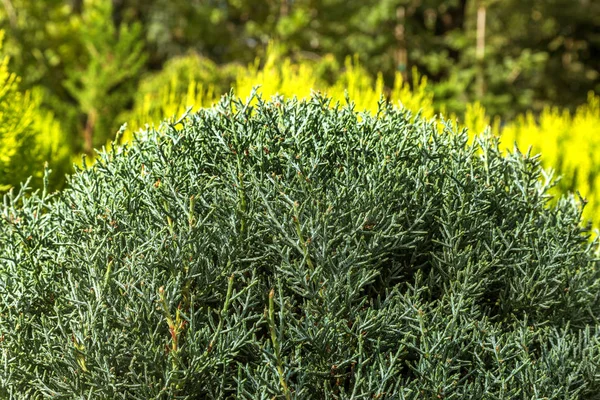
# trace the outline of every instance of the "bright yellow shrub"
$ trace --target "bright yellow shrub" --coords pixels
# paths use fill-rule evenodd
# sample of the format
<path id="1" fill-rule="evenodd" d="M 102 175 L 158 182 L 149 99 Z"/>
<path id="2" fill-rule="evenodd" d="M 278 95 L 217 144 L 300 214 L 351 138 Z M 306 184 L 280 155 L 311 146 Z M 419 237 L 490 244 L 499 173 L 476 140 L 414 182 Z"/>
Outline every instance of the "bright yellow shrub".
<path id="1" fill-rule="evenodd" d="M 413 69 L 413 82 L 412 89 L 403 79 L 402 75 L 398 72 L 396 72 L 394 86 L 390 95 L 390 100 L 395 104 L 400 104 L 408 109 L 416 112 L 420 111 L 422 116 L 426 118 L 432 118 L 435 114 L 435 110 L 433 104 L 433 92 L 427 89 L 427 78 L 419 75 L 416 69 Z"/>
<path id="2" fill-rule="evenodd" d="M 260 86 L 258 91 L 267 97 L 277 94 L 287 97 L 292 97 L 305 98 L 309 96 L 312 89 L 320 86 L 314 74 L 314 70 L 306 63 L 297 63 L 293 64 L 290 59 L 281 59 L 274 54 L 268 54 L 265 65 L 260 69 L 259 59 L 252 65 L 245 69 L 241 68 L 238 72 L 237 78 L 234 84 L 235 93 L 242 98 L 248 97 L 255 86 Z"/>
<path id="3" fill-rule="evenodd" d="M 434 116 L 433 95 L 427 88 L 426 78 L 419 76 L 414 70 L 414 90 L 404 81 L 400 72 L 396 75 L 393 89 L 389 93 L 385 90 L 383 78 L 380 74 L 375 81 L 360 64 L 357 57 L 347 58 L 344 68 L 333 84 L 329 84 L 319 79 L 315 71 L 315 66 L 309 62 L 293 63 L 288 59 L 281 60 L 274 51 L 268 55 L 267 60 L 263 68 L 259 68 L 258 62 L 246 69 L 242 69 L 234 85 L 235 93 L 242 98 L 249 96 L 254 87 L 259 86 L 258 92 L 266 98 L 277 94 L 287 97 L 307 98 L 313 90 L 322 91 L 331 97 L 333 101 L 345 103 L 346 95 L 355 103 L 357 110 L 376 112 L 378 102 L 383 96 L 395 104 L 401 105 L 411 110 L 417 111 L 421 110 L 423 116 L 430 118 Z"/>
<path id="4" fill-rule="evenodd" d="M 308 98 L 313 90 L 325 92 L 335 101 L 344 103 L 347 95 L 356 105 L 358 111 L 376 111 L 378 101 L 384 96 L 394 103 L 416 111 L 420 110 L 423 116 L 430 118 L 434 116 L 433 95 L 427 88 L 427 80 L 414 72 L 414 90 L 402 79 L 401 74 L 397 74 L 392 91 L 386 92 L 381 75 L 375 81 L 356 59 L 348 58 L 343 69 L 332 84 L 328 83 L 317 74 L 318 65 L 314 62 L 306 61 L 293 63 L 290 59 L 281 57 L 276 46 L 271 46 L 262 68 L 259 60 L 246 68 L 230 67 L 230 74 L 234 74 L 235 78 L 231 85 L 238 97 L 247 98 L 256 87 L 262 96 L 268 98 L 274 95 L 287 97 Z M 184 73 L 178 72 L 183 67 L 198 61 L 199 68 L 205 68 L 204 60 L 201 64 L 197 56 L 191 55 L 174 62 L 162 72 L 143 83 L 133 111 L 124 116 L 130 128 L 123 139 L 128 140 L 132 132 L 142 129 L 148 124 L 157 124 L 167 118 L 176 118 L 191 107 L 192 111 L 209 106 L 217 101 L 224 92 L 218 92 L 210 81 L 200 82 L 188 72 Z M 162 82 L 162 86 L 156 83 Z M 187 87 L 184 93 L 183 87 Z"/>
<path id="5" fill-rule="evenodd" d="M 486 113 L 485 108 L 478 102 L 466 104 L 466 109 L 462 124 L 472 133 L 472 137 L 482 133 L 489 129 L 492 134 L 497 135 L 500 133 L 500 122 L 498 118 L 491 119 Z M 453 115 L 452 119 L 456 119 L 460 120 L 461 119 Z"/>
<path id="6" fill-rule="evenodd" d="M 8 67 L 8 57 L 0 56 L 0 194 L 19 184 L 32 176 L 34 186 L 41 186 L 45 162 L 49 162 L 50 166 L 55 172 L 51 183 L 60 183 L 68 169 L 69 150 L 66 145 L 60 125 L 53 115 L 41 109 L 42 96 L 40 92 L 35 90 L 23 92 L 19 89 L 20 78 L 10 71 Z M 0 49 L 4 32 L 0 31 Z"/>
<path id="7" fill-rule="evenodd" d="M 512 149 L 514 142 L 524 152 L 531 146 L 532 152 L 541 154 L 543 165 L 548 168 L 553 168 L 562 178 L 558 185 L 561 192 L 579 191 L 582 196 L 587 199 L 589 203 L 584 212 L 584 217 L 594 220 L 594 226 L 600 226 L 600 152 L 600 137 L 598 130 L 600 126 L 600 96 L 590 93 L 586 104 L 579 107 L 573 116 L 567 111 L 556 108 L 546 108 L 537 118 L 531 114 L 522 115 L 502 129 L 502 138 L 505 148 Z"/>
<path id="8" fill-rule="evenodd" d="M 127 122 L 130 132 L 145 128 L 147 124 L 159 123 L 166 118 L 180 115 L 186 111 L 188 107 L 192 106 L 194 111 L 200 108 L 210 106 L 220 96 L 220 92 L 231 85 L 225 75 L 232 75 L 234 71 L 223 71 L 212 61 L 194 54 L 172 59 L 165 66 L 162 72 L 149 76 L 142 80 L 135 98 L 135 105 L 133 110 L 125 113 L 119 117 L 121 122 Z"/>

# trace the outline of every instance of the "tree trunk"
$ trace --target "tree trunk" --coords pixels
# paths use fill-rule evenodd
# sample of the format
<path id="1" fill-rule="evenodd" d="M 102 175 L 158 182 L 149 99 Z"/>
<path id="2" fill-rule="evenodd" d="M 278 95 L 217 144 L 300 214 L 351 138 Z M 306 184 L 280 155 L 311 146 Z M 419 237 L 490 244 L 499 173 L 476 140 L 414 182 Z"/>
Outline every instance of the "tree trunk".
<path id="1" fill-rule="evenodd" d="M 482 99 L 485 93 L 484 61 L 485 53 L 485 38 L 486 16 L 486 9 L 484 5 L 480 3 L 477 10 L 477 25 L 476 32 L 477 40 L 476 49 L 477 71 L 477 98 Z"/>
<path id="2" fill-rule="evenodd" d="M 405 31 L 405 27 L 406 11 L 405 7 L 401 6 L 396 9 L 396 23 L 394 31 L 396 42 L 396 48 L 394 56 L 394 61 L 395 61 L 397 70 L 402 74 L 404 81 L 406 81 L 408 76 L 407 53 Z"/>
<path id="3" fill-rule="evenodd" d="M 93 151 L 94 147 L 93 138 L 94 134 L 94 130 L 97 119 L 97 111 L 93 108 L 88 115 L 85 128 L 83 134 L 84 138 L 84 152 L 89 155 L 91 155 Z"/>

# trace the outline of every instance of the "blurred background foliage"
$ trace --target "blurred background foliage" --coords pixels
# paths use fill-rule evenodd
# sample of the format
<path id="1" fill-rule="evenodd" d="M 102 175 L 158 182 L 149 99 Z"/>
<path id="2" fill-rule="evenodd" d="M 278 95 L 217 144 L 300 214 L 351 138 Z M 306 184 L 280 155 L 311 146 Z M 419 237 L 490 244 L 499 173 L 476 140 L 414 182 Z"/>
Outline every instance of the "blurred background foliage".
<path id="1" fill-rule="evenodd" d="M 60 183 L 68 169 L 69 153 L 60 123 L 51 112 L 42 108 L 42 98 L 40 90 L 36 88 L 26 91 L 19 90 L 20 78 L 8 68 L 9 58 L 3 54 L 1 45 L 3 36 L 0 32 L 0 193 L 25 181 L 31 176 L 33 186 L 41 186 L 44 172 L 43 165 L 47 162 L 52 163 L 58 170 L 49 183 L 55 185 Z"/>
<path id="2" fill-rule="evenodd" d="M 4 191 L 31 175 L 40 184 L 45 160 L 54 171 L 52 188 L 60 188 L 73 160 L 111 141 L 119 127 L 127 121 L 131 132 L 185 111 L 189 107 L 209 106 L 232 88 L 243 98 L 258 83 L 264 95 L 307 96 L 312 89 L 325 91 L 343 102 L 346 90 L 359 109 L 374 110 L 381 94 L 429 117 L 440 112 L 479 134 L 488 124 L 510 150 L 515 140 L 524 152 L 531 145 L 534 152 L 542 152 L 545 166 L 555 168 L 563 177 L 558 189 L 565 191 L 579 189 L 592 203 L 585 214 L 593 219 L 597 209 L 595 191 L 600 192 L 600 153 L 598 147 L 600 69 L 600 2 L 592 0 L 46 0 L 0 0 L 0 28 L 4 33 L 1 76 L 0 191 Z"/>

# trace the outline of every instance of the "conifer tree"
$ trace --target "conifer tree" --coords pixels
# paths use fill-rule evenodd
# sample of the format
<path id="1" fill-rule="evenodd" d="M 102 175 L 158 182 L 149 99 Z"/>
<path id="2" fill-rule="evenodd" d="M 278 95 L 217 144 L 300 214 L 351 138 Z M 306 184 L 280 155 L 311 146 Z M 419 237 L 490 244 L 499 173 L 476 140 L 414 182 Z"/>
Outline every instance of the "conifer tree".
<path id="1" fill-rule="evenodd" d="M 145 62 L 145 56 L 140 38 L 141 26 L 137 24 L 115 26 L 112 19 L 112 2 L 108 0 L 85 0 L 79 23 L 79 31 L 84 49 L 83 62 L 67 70 L 67 79 L 64 86 L 78 103 L 80 112 L 84 113 L 86 122 L 83 131 L 83 150 L 90 155 L 94 148 L 105 144 L 110 138 L 116 117 L 132 98 L 138 75 Z"/>

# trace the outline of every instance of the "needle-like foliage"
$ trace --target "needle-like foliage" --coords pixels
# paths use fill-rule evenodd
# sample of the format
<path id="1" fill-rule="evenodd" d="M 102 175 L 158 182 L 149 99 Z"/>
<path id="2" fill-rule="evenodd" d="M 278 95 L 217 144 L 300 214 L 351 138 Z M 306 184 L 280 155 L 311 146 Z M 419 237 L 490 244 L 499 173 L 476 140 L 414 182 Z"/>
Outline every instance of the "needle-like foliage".
<path id="1" fill-rule="evenodd" d="M 238 101 L 228 95 L 215 107 L 139 135 L 130 145 L 101 153 L 95 165 L 78 171 L 60 194 L 14 192 L 5 197 L 0 220 L 0 398 L 222 399 L 443 399 L 590 399 L 600 391 L 600 274 L 592 243 L 579 223 L 581 209 L 573 199 L 564 198 L 551 207 L 546 193 L 551 182 L 542 172 L 538 159 L 518 152 L 503 157 L 494 138 L 482 136 L 470 144 L 466 132 L 457 132 L 451 124 L 441 133 L 437 124 L 382 103 L 376 115 L 356 113 L 351 106 L 335 106 L 325 97 L 316 94 L 309 100 Z"/>

